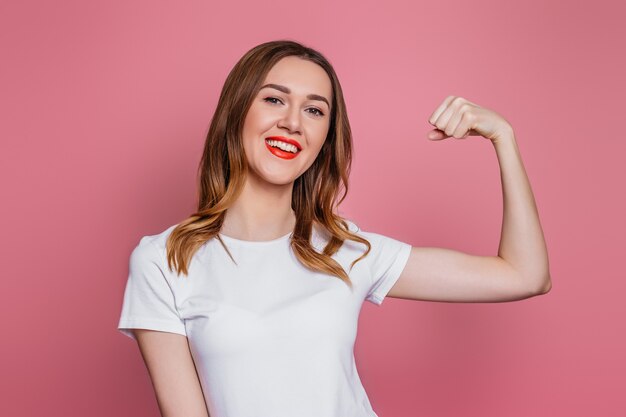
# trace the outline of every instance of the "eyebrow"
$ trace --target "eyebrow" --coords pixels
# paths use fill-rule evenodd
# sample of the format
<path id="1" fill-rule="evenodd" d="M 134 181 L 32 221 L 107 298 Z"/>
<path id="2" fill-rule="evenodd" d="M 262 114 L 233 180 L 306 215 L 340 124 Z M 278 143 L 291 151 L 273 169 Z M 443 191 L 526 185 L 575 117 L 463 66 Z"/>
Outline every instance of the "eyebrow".
<path id="1" fill-rule="evenodd" d="M 289 94 L 291 93 L 291 90 L 287 87 L 281 85 L 270 83 L 264 85 L 258 90 L 260 90 L 264 88 L 273 88 L 278 90 L 284 93 Z M 306 98 L 312 100 L 316 100 L 325 102 L 329 108 L 331 107 L 328 100 L 324 97 L 320 95 L 314 94 L 310 94 L 306 96 Z"/>

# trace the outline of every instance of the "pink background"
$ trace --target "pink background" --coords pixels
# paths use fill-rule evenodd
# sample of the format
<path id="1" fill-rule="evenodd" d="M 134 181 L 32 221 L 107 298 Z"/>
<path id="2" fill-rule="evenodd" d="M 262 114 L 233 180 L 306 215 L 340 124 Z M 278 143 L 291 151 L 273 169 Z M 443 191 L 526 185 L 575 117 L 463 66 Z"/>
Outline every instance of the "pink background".
<path id="1" fill-rule="evenodd" d="M 366 302 L 362 310 L 356 352 L 361 377 L 379 417 L 450 416 L 626 416 L 626 387 L 625 277 L 625 99 L 624 8 L 619 2 L 498 1 L 390 2 L 383 8 L 380 2 L 163 2 L 159 1 L 57 2 L 13 0 L 0 5 L 0 169 L 1 193 L 2 319 L 0 416 L 154 416 L 159 414 L 150 381 L 136 345 L 116 330 L 130 253 L 142 235 L 158 233 L 194 211 L 195 172 L 210 119 L 226 75 L 242 54 L 261 42 L 282 38 L 295 39 L 320 50 L 334 64 L 345 92 L 356 148 L 349 197 L 340 210 L 364 229 L 389 235 L 417 246 L 441 246 L 483 255 L 497 254 L 503 203 L 496 154 L 483 137 L 433 142 L 426 140 L 427 118 L 447 95 L 459 95 L 498 112 L 512 123 L 538 205 L 550 255 L 553 289 L 548 295 L 510 303 L 458 304 L 387 299 L 380 308 Z"/>

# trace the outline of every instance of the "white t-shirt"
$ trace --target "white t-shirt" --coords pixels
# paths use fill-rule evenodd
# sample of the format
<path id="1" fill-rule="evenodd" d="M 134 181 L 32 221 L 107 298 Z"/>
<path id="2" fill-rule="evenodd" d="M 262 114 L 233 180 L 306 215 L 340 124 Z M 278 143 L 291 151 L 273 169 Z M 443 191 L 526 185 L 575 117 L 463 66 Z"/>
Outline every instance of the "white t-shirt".
<path id="1" fill-rule="evenodd" d="M 186 335 L 211 417 L 376 417 L 358 374 L 353 354 L 359 313 L 364 300 L 380 305 L 404 268 L 410 254 L 410 244 L 376 233 L 361 231 L 354 222 L 347 220 L 350 230 L 367 239 L 371 245 L 371 252 L 349 271 L 350 263 L 365 251 L 365 245 L 347 239 L 333 258 L 348 272 L 353 285 L 353 291 L 337 277 L 308 270 L 300 264 L 289 245 L 290 234 L 270 241 L 245 241 L 219 234 L 238 264 L 233 262 L 217 239 L 208 240 L 193 256 L 188 276 L 178 275 L 167 268 L 165 241 L 175 225 L 158 234 L 143 237 L 130 256 L 130 267 L 118 329 L 127 336 L 135 338 L 128 329 L 143 328 Z M 326 241 L 323 234 L 313 227 L 312 246 L 321 252 Z"/>

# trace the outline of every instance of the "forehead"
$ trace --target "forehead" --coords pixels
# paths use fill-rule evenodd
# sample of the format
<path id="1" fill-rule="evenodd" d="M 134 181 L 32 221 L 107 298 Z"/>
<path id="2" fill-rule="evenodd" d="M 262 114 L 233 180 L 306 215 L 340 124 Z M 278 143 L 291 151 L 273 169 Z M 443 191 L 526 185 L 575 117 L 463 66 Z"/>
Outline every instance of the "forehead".
<path id="1" fill-rule="evenodd" d="M 330 79 L 323 68 L 317 64 L 307 60 L 293 56 L 289 56 L 282 59 L 275 64 L 270 70 L 266 76 L 263 84 L 270 83 L 279 84 L 289 88 L 293 94 L 305 96 L 309 94 L 318 94 L 326 97 L 330 100 L 332 96 L 332 85 Z"/>

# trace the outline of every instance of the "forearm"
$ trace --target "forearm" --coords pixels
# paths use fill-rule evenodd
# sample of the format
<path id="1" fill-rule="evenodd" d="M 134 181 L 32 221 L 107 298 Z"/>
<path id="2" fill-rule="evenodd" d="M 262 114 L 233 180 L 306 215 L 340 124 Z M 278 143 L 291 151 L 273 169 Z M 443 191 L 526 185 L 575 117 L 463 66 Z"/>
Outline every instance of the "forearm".
<path id="1" fill-rule="evenodd" d="M 542 291 L 547 291 L 551 287 L 547 249 L 540 222 L 538 212 L 530 184 L 524 167 L 512 128 L 509 133 L 493 141 L 500 167 L 501 180 L 503 197 L 503 218 L 498 256 L 508 262 L 532 287 Z"/>

